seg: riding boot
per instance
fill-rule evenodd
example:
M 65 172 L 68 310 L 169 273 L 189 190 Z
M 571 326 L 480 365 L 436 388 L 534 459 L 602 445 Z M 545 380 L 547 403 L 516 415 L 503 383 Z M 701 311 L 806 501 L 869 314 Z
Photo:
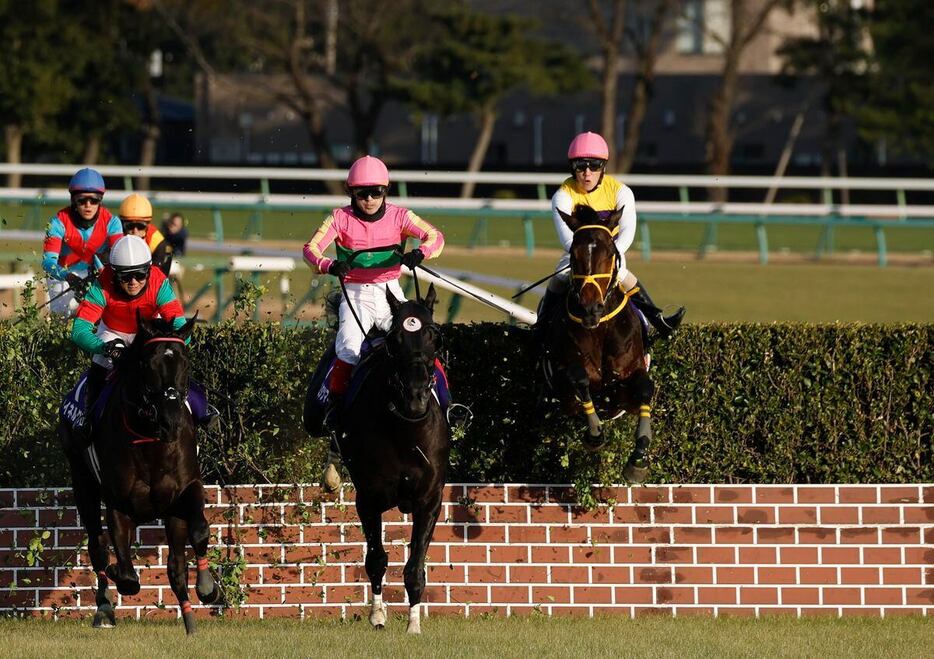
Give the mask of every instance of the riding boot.
M 85 385 L 85 411 L 83 423 L 76 429 L 85 446 L 91 444 L 94 411 L 93 410 L 94 406 L 100 395 L 105 385 L 109 371 L 106 367 L 92 362 Z
M 638 291 L 630 298 L 644 315 L 649 322 L 655 329 L 660 338 L 667 338 L 673 334 L 680 324 L 686 312 L 685 307 L 679 307 L 677 311 L 667 317 L 663 316 L 662 310 L 655 305 L 641 281 L 637 281 Z
M 545 342 L 547 328 L 565 292 L 565 286 L 555 278 L 549 284 L 539 304 L 536 323 L 533 327 L 533 336 L 536 346 L 543 347 Z
M 354 365 L 337 358 L 334 363 L 328 381 L 328 387 L 329 395 L 324 417 L 324 427 L 336 433 L 340 425 L 344 404 L 344 400 Z

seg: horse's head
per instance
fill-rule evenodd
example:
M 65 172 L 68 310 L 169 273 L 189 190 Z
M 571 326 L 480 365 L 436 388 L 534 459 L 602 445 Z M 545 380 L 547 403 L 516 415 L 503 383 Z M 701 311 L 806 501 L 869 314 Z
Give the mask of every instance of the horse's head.
M 596 328 L 606 309 L 606 300 L 617 275 L 620 256 L 615 244 L 614 237 L 623 210 L 617 210 L 604 219 L 590 206 L 577 205 L 571 215 L 558 211 L 568 226 L 574 233 L 570 250 L 571 284 L 570 294 L 573 300 L 582 310 L 582 325 L 588 329 Z
M 432 317 L 433 308 L 437 298 L 433 283 L 422 301 L 416 302 L 411 301 L 399 302 L 387 287 L 386 296 L 393 315 L 392 324 L 386 340 L 386 346 L 390 357 L 392 372 L 390 376 L 393 400 L 397 412 L 408 419 L 420 419 L 428 412 L 434 381 L 434 361 L 441 344 L 440 332 Z
M 187 340 L 190 336 L 197 318 L 197 314 L 178 329 L 174 329 L 171 321 L 159 319 L 147 320 L 138 315 L 138 331 L 126 359 L 121 360 L 121 368 L 129 378 L 130 386 L 138 391 L 141 413 L 159 426 L 166 438 L 174 437 L 188 393 L 190 361 Z

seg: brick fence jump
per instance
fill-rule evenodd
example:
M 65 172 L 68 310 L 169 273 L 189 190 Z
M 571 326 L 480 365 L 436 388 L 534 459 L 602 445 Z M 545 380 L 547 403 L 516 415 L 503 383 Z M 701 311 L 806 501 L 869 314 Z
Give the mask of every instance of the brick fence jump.
M 429 615 L 531 614 L 566 615 L 786 615 L 879 616 L 934 614 L 934 485 L 727 486 L 699 485 L 601 488 L 597 497 L 605 503 L 590 511 L 576 507 L 573 489 L 565 485 L 457 485 L 446 488 L 444 508 L 428 554 L 428 585 L 424 599 Z M 354 508 L 352 488 L 330 497 L 314 486 L 259 486 L 207 487 L 212 542 L 223 554 L 243 552 L 245 602 L 231 613 L 242 616 L 349 617 L 364 613 L 371 589 L 363 568 L 365 544 Z M 0 489 L 0 610 L 58 617 L 86 615 L 94 610 L 93 579 L 69 489 Z M 142 618 L 178 616 L 176 601 L 167 583 L 162 526 L 140 526 L 136 562 L 143 587 L 137 596 L 118 598 L 118 616 Z M 395 510 L 384 515 L 384 538 L 390 558 L 384 595 L 391 608 L 403 611 L 402 566 L 408 555 L 409 519 Z M 197 607 L 200 615 L 211 615 L 210 609 Z

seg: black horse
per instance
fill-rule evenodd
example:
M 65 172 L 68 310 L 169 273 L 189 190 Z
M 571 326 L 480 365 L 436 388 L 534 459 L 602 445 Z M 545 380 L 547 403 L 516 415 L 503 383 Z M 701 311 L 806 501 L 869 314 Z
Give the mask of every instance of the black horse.
M 643 482 L 647 474 L 646 452 L 652 438 L 650 411 L 655 386 L 648 374 L 647 347 L 642 321 L 629 298 L 636 290 L 625 292 L 617 282 L 620 258 L 613 238 L 622 211 L 616 211 L 604 220 L 589 206 L 577 205 L 572 215 L 561 214 L 574 233 L 570 254 L 571 278 L 564 313 L 557 313 L 546 322 L 543 366 L 547 381 L 569 414 L 584 414 L 589 425 L 583 437 L 586 447 L 597 449 L 605 442 L 602 417 L 613 419 L 627 412 L 638 416 L 635 445 L 624 470 L 624 476 L 631 482 Z
M 437 295 L 431 285 L 423 302 L 400 302 L 387 290 L 386 295 L 393 314 L 392 325 L 383 345 L 368 357 L 368 373 L 344 413 L 339 448 L 356 490 L 356 506 L 367 543 L 365 567 L 371 582 L 373 595 L 369 620 L 374 627 L 381 630 L 387 622 L 386 607 L 382 600 L 382 582 L 389 560 L 382 543 L 382 514 L 394 507 L 412 516 L 410 555 L 404 569 L 404 580 L 410 606 L 407 632 L 420 633 L 420 603 L 425 584 L 425 557 L 441 508 L 449 455 L 450 429 L 440 405 L 433 392 L 435 355 L 440 347 L 440 333 L 431 316 Z
M 114 387 L 104 407 L 89 448 L 63 417 L 57 429 L 70 462 L 75 502 L 88 536 L 88 553 L 97 577 L 95 627 L 110 627 L 115 624 L 114 607 L 107 583 L 113 580 L 120 595 L 134 595 L 140 591 L 139 578 L 132 562 L 130 544 L 137 525 L 159 518 L 164 520 L 169 549 L 167 573 L 181 610 L 187 634 L 195 632 L 195 622 L 189 599 L 186 542 L 193 546 L 197 562 L 196 590 L 202 603 L 216 603 L 220 592 L 207 564 L 209 525 L 204 515 L 203 485 L 197 457 L 194 420 L 185 404 L 189 383 L 189 356 L 186 344 L 194 323 L 194 318 L 176 332 L 168 321 L 139 319 L 139 330 L 132 344 L 117 362 Z M 100 502 L 105 503 L 107 526 L 117 562 L 109 565 L 107 536 L 102 529 Z

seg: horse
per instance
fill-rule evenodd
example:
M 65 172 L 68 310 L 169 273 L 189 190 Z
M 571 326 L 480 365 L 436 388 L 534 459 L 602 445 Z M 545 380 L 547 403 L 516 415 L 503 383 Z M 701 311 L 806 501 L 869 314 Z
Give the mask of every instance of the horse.
M 419 606 L 425 585 L 425 557 L 441 508 L 449 456 L 450 428 L 433 390 L 435 357 L 440 348 L 441 335 L 432 317 L 436 294 L 432 284 L 423 300 L 400 302 L 387 289 L 386 296 L 394 318 L 382 347 L 374 349 L 367 360 L 365 376 L 345 409 L 337 444 L 356 491 L 356 507 L 367 544 L 365 568 L 373 589 L 369 619 L 375 629 L 383 629 L 387 621 L 387 611 L 382 599 L 382 582 L 389 558 L 382 545 L 382 514 L 394 507 L 412 516 L 410 556 L 404 568 L 404 581 L 409 603 L 409 617 L 407 632 L 417 634 L 421 631 Z
M 582 439 L 587 448 L 597 451 L 605 442 L 603 418 L 615 419 L 627 412 L 638 416 L 635 444 L 623 472 L 628 481 L 636 483 L 644 482 L 647 472 L 646 452 L 652 439 L 651 412 L 654 384 L 648 374 L 647 341 L 642 319 L 628 298 L 637 290 L 625 291 L 617 281 L 621 258 L 614 241 L 622 210 L 615 211 L 604 219 L 589 206 L 577 205 L 571 215 L 558 211 L 574 233 L 570 253 L 570 282 L 564 311 L 546 320 L 542 364 L 546 381 L 568 415 L 584 414 L 588 425 Z
M 167 565 L 168 580 L 180 607 L 187 635 L 195 632 L 195 621 L 188 595 L 188 573 L 186 541 L 193 546 L 197 562 L 196 592 L 202 604 L 218 603 L 221 593 L 208 565 L 207 553 L 210 529 L 204 514 L 204 495 L 196 449 L 195 425 L 185 402 L 189 384 L 190 357 L 186 343 L 194 325 L 194 317 L 176 332 L 168 321 L 138 319 L 139 329 L 135 339 L 114 366 L 112 390 L 106 401 L 101 400 L 99 420 L 94 423 L 90 447 L 63 416 L 59 421 L 58 433 L 70 463 L 75 504 L 88 535 L 88 553 L 97 578 L 95 628 L 107 628 L 116 625 L 112 595 L 108 592 L 108 581 L 113 581 L 120 595 L 137 595 L 141 585 L 132 561 L 130 545 L 137 524 L 163 518 L 169 550 Z M 105 506 L 107 525 L 117 563 L 109 564 L 108 541 L 101 524 L 101 501 Z

